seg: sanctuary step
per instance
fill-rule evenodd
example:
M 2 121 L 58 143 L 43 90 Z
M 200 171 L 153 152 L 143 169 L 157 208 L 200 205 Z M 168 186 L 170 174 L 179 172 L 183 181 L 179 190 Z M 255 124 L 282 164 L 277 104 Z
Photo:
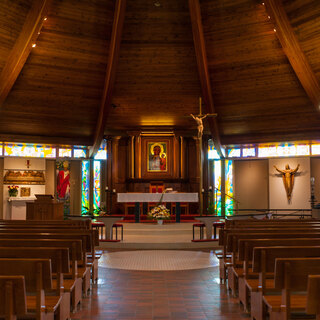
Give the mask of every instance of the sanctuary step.
M 188 249 L 207 248 L 218 249 L 218 242 L 192 242 L 192 231 L 193 223 L 187 223 L 172 223 L 160 225 L 144 223 L 123 223 L 124 233 L 124 237 L 123 241 L 115 243 L 111 242 L 100 242 L 100 247 L 104 249 L 105 248 L 132 249 Z M 200 238 L 200 234 L 196 233 L 194 238 Z

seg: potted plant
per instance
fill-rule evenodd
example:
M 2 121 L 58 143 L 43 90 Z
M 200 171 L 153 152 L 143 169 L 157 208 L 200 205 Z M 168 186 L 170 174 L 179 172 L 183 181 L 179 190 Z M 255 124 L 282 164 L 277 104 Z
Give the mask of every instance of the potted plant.
M 19 186 L 13 185 L 12 186 L 8 186 L 8 189 L 9 197 L 17 197 L 18 194 L 18 190 Z
M 159 203 L 156 207 L 152 208 L 150 212 L 148 214 L 148 218 L 150 219 L 157 220 L 158 225 L 163 223 L 163 220 L 167 220 L 170 219 L 170 212 L 164 205 L 160 204 Z

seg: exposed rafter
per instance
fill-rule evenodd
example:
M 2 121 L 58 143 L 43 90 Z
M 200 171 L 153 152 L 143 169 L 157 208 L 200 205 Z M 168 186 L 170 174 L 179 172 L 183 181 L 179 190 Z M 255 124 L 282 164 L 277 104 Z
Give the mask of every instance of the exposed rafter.
M 283 6 L 281 0 L 266 0 L 265 3 L 268 14 L 276 26 L 276 33 L 284 51 L 292 67 L 305 91 L 308 96 L 317 109 L 318 111 L 320 107 L 320 86 L 318 81 L 295 35 Z
M 198 70 L 205 107 L 206 113 L 215 113 L 209 73 L 208 66 L 206 51 L 205 41 L 203 33 L 200 4 L 198 0 L 189 0 L 189 7 L 191 19 L 193 35 L 194 44 L 196 55 L 197 60 Z M 216 118 L 208 118 L 208 122 L 215 147 L 221 158 L 225 156 L 222 153 L 221 149 L 220 137 Z
M 47 13 L 51 0 L 35 0 L 26 18 L 26 20 L 20 33 L 9 55 L 5 65 L 0 75 L 0 108 L 1 108 L 23 67 L 32 49 L 32 45 L 37 39 Z
M 93 145 L 90 149 L 89 156 L 92 158 L 98 151 L 103 138 L 107 117 L 110 110 L 111 104 L 112 93 L 114 85 L 116 69 L 117 64 L 119 55 L 121 39 L 122 32 L 125 14 L 126 0 L 117 0 L 115 6 L 115 10 L 112 31 L 110 44 L 109 49 L 108 62 L 106 72 L 105 81 L 100 107 L 99 114 L 97 122 Z

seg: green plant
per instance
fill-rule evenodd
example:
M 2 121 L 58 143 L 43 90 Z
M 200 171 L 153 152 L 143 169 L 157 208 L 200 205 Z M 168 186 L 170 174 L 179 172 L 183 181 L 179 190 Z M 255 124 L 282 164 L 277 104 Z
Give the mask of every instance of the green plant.
M 83 205 L 81 215 L 87 215 L 92 217 L 101 216 L 99 215 L 104 215 L 106 214 L 105 209 L 107 208 L 103 207 L 99 207 L 95 209 L 94 208 L 91 212 L 90 209 L 88 207 L 84 206 Z
M 213 202 L 209 202 L 209 204 L 207 210 L 208 215 L 214 215 L 215 213 L 214 203 Z

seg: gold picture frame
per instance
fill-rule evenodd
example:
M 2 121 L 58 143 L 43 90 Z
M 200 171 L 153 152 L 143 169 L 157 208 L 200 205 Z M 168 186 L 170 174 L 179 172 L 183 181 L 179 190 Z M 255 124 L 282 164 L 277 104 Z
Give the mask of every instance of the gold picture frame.
M 29 187 L 21 187 L 20 190 L 20 196 L 23 197 L 30 197 L 31 193 L 31 188 Z
M 153 141 L 147 143 L 147 172 L 159 172 L 166 173 L 168 170 L 167 152 L 168 148 L 167 146 L 167 142 L 163 142 Z

